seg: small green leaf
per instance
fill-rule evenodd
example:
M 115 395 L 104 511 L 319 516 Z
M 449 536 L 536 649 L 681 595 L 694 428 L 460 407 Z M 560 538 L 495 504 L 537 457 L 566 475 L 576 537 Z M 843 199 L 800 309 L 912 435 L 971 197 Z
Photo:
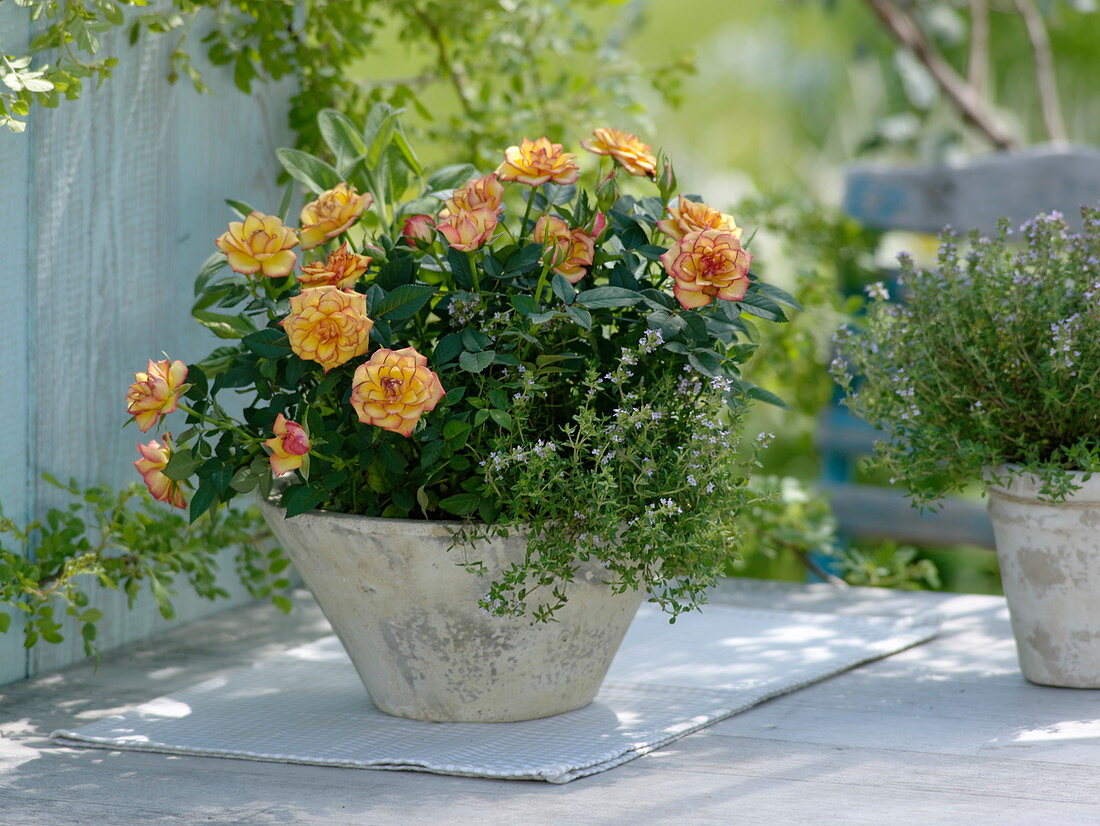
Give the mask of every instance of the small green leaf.
M 286 511 L 285 518 L 290 518 L 314 509 L 322 501 L 326 498 L 327 494 L 324 490 L 314 490 L 304 485 L 297 485 L 288 488 L 283 492 L 282 504 Z
M 666 248 L 650 244 L 643 244 L 636 249 L 637 253 L 648 260 L 653 261 L 659 260 L 660 256 L 666 252 Z
M 242 219 L 246 218 L 250 213 L 255 211 L 251 206 L 246 203 L 232 199 L 224 199 L 226 204 L 232 208 L 239 216 Z
M 292 611 L 293 605 L 290 599 L 282 595 L 273 595 L 272 600 L 273 604 L 281 611 L 288 614 Z
M 442 499 L 439 504 L 440 508 L 452 514 L 460 516 L 464 516 L 474 512 L 478 508 L 480 501 L 480 495 L 471 493 L 461 493 Z
M 451 440 L 462 435 L 471 429 L 471 425 L 459 419 L 452 418 L 447 420 L 444 424 L 443 431 L 443 436 L 445 440 Z
M 291 206 L 295 190 L 293 181 L 288 181 L 283 194 L 277 214 L 285 224 L 289 222 Z
M 336 186 L 342 179 L 337 171 L 327 163 L 301 150 L 286 148 L 276 149 L 276 156 L 288 174 L 315 194 L 319 194 Z
M 189 479 L 203 463 L 203 459 L 193 455 L 191 449 L 187 448 L 178 450 L 172 455 L 162 472 L 170 479 L 177 481 L 183 481 Z
M 241 342 L 252 351 L 261 357 L 275 359 L 289 356 L 291 351 L 287 335 L 280 329 L 269 328 L 246 335 Z
M 485 334 L 471 327 L 464 330 L 461 335 L 461 343 L 465 349 L 474 352 L 478 352 L 492 347 L 492 340 Z
M 538 312 L 540 306 L 535 301 L 533 297 L 525 294 L 513 294 L 510 299 L 512 304 L 516 311 L 523 315 L 528 315 Z
M 559 273 L 554 273 L 551 285 L 554 293 L 561 301 L 567 305 L 571 305 L 577 296 L 577 291 L 569 281 Z
M 397 148 L 406 164 L 414 175 L 419 176 L 423 175 L 423 167 L 404 131 L 402 124 L 398 121 L 392 137 L 392 142 Z
M 644 299 L 638 292 L 624 288 L 607 286 L 609 287 L 599 287 L 583 291 L 576 296 L 576 303 L 591 309 L 596 309 L 633 306 Z
M 97 4 L 103 12 L 105 19 L 113 25 L 122 25 L 125 19 L 122 10 L 111 0 L 104 0 Z
M 371 314 L 374 319 L 385 317 L 390 321 L 396 321 L 410 318 L 423 308 L 435 293 L 435 288 L 427 285 L 407 284 L 398 287 L 385 295 L 372 309 Z
M 479 373 L 492 363 L 496 354 L 492 349 L 478 352 L 463 352 L 459 358 L 459 365 L 463 370 L 474 373 Z
M 391 143 L 396 126 L 397 112 L 388 103 L 378 102 L 371 108 L 363 131 L 364 139 L 368 146 L 368 151 L 365 158 L 367 167 L 372 170 L 377 169 L 382 158 Z
M 780 305 L 763 294 L 750 292 L 745 295 L 737 304 L 741 311 L 770 321 L 786 321 L 787 318 Z
M 347 171 L 359 159 L 368 153 L 368 145 L 354 123 L 345 115 L 334 109 L 325 108 L 317 116 L 318 127 L 325 142 L 336 158 L 338 168 Z
M 239 493 L 246 493 L 254 489 L 259 484 L 261 473 L 266 471 L 257 472 L 252 466 L 247 465 L 238 469 L 234 474 L 230 481 L 230 487 L 235 491 Z
M 190 502 L 189 517 L 192 523 L 205 513 L 213 506 L 217 499 L 217 493 L 214 485 L 207 482 L 202 482 L 192 497 Z
M 521 274 L 531 270 L 538 264 L 542 256 L 544 249 L 543 245 L 536 243 L 531 243 L 518 250 L 511 255 L 505 264 L 504 271 L 505 276 Z
M 750 291 L 753 289 L 779 303 L 798 311 L 802 311 L 803 307 L 795 298 L 785 291 L 778 287 L 767 283 L 758 281 Z
M 432 358 L 432 363 L 438 367 L 446 364 L 452 361 L 462 352 L 463 348 L 461 335 L 457 333 L 449 333 L 441 338 L 435 349 Z
M 427 187 L 430 192 L 434 192 L 455 189 L 477 176 L 477 169 L 469 163 L 445 166 L 432 173 L 427 179 Z
M 760 387 L 753 385 L 749 385 L 747 389 L 747 394 L 749 397 L 774 406 L 784 409 L 790 409 L 790 407 L 782 398 L 775 394 Z
M 670 296 L 656 289 L 644 289 L 640 294 L 644 301 L 652 308 L 656 310 L 675 310 L 679 309 L 677 302 Z
M 720 358 L 716 353 L 705 350 L 695 350 L 688 354 L 688 360 L 692 367 L 698 371 L 708 376 L 715 377 L 721 374 L 721 362 Z
M 448 246 L 446 252 L 446 257 L 456 284 L 463 289 L 470 289 L 473 285 L 469 259 L 465 253 Z
M 212 278 L 220 271 L 228 266 L 228 262 L 225 254 L 218 251 L 208 257 L 196 277 L 194 289 L 194 295 L 198 296 L 203 290 Z
M 570 305 L 565 308 L 565 313 L 575 321 L 578 325 L 587 330 L 592 328 L 592 317 L 590 312 L 584 308 Z
M 201 309 L 194 309 L 191 314 L 198 322 L 209 329 L 219 338 L 232 339 L 240 339 L 256 331 L 256 327 L 248 317 L 241 315 L 232 315 L 217 313 Z

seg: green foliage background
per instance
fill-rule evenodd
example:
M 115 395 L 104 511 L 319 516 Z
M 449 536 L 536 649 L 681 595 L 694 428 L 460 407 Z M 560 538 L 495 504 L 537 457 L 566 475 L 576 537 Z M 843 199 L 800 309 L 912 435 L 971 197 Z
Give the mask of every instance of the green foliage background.
M 520 136 L 545 133 L 574 144 L 594 124 L 616 125 L 649 136 L 660 134 L 677 159 L 682 190 L 708 192 L 708 199 L 757 231 L 752 250 L 772 272 L 790 271 L 785 287 L 817 311 L 762 339 L 752 378 L 792 402 L 792 412 L 760 414 L 750 425 L 780 434 L 767 459 L 771 470 L 808 479 L 817 474 L 811 439 L 814 415 L 831 392 L 822 369 L 829 355 L 828 333 L 852 306 L 839 298 L 836 286 L 867 281 L 878 239 L 820 204 L 839 200 L 842 165 L 857 157 L 936 158 L 962 151 L 986 151 L 989 145 L 960 124 L 926 76 L 897 50 L 862 0 L 726 0 L 571 0 L 532 2 L 505 0 L 317 0 L 304 4 L 289 0 L 181 0 L 173 5 L 146 6 L 138 0 L 0 0 L 3 13 L 17 6 L 39 16 L 37 47 L 49 49 L 24 64 L 21 44 L 0 41 L 8 60 L 0 61 L 0 121 L 17 128 L 38 105 L 55 106 L 108 76 L 117 62 L 100 48 L 111 26 L 124 26 L 131 37 L 165 36 L 177 43 L 164 75 L 203 87 L 189 55 L 204 51 L 243 88 L 297 69 L 304 84 L 291 116 L 305 146 L 318 146 L 311 124 L 318 109 L 333 103 L 356 114 L 380 99 L 406 108 L 414 137 L 428 140 L 427 162 L 460 153 L 480 164 Z M 1088 0 L 1038 0 L 1047 20 L 1071 139 L 1088 144 L 1100 142 L 1100 97 L 1093 94 L 1100 65 L 1095 4 Z M 995 10 L 991 17 L 990 98 L 1011 105 L 998 113 L 1024 143 L 1042 140 L 1042 118 L 1020 19 Z M 912 4 L 949 60 L 962 68 L 967 42 L 967 1 L 922 0 Z M 45 28 L 50 20 L 63 24 L 53 34 Z M 286 37 L 289 25 L 303 36 Z

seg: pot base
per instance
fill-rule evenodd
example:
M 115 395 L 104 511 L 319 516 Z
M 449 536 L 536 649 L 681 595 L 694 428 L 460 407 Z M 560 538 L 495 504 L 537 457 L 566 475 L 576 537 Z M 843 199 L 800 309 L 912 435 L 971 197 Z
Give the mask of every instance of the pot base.
M 615 594 L 603 583 L 604 570 L 594 563 L 582 563 L 565 590 L 568 601 L 549 623 L 535 623 L 527 618 L 493 617 L 476 606 L 488 587 L 509 565 L 524 560 L 525 541 L 519 536 L 480 542 L 475 553 L 485 567 L 481 576 L 465 570 L 463 549 L 449 550 L 457 523 L 372 518 L 314 511 L 287 520 L 281 510 L 262 502 L 264 516 L 306 582 L 347 651 L 376 706 L 385 713 L 410 719 L 439 722 L 512 722 L 550 716 L 583 707 L 593 700 L 645 593 L 640 591 Z
M 1006 487 L 989 485 L 989 513 L 993 523 L 1002 582 L 1008 603 L 1021 669 L 1026 679 L 1041 686 L 1100 689 L 1100 481 L 1096 476 L 1062 504 L 1039 500 L 1036 480 L 1015 479 Z

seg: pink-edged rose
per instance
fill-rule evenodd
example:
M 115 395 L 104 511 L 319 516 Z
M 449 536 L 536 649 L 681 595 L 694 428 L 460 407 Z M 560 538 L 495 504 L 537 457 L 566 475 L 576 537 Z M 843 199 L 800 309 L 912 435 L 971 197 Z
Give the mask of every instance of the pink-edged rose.
M 406 218 L 401 231 L 404 238 L 410 246 L 426 246 L 434 243 L 436 222 L 432 215 L 426 214 L 415 214 Z
M 153 440 L 146 444 L 138 444 L 137 448 L 142 458 L 133 462 L 153 498 L 181 509 L 186 509 L 187 505 L 180 482 L 169 478 L 163 472 L 173 453 L 170 443 L 170 434 L 164 434 L 164 443 Z
M 164 416 L 177 410 L 180 396 L 183 391 L 188 371 L 186 366 L 181 360 L 171 361 L 165 359 L 157 362 L 149 360 L 146 372 L 135 373 L 135 381 L 130 385 L 126 398 L 127 405 L 126 412 L 133 416 L 141 432 L 147 432 Z
M 708 229 L 688 232 L 660 257 L 665 269 L 674 280 L 673 293 L 683 308 L 695 308 L 707 305 L 717 298 L 734 302 L 744 297 L 750 283 L 748 273 L 752 256 L 742 248 L 739 241 L 731 232 Z
M 438 229 L 444 236 L 450 246 L 457 250 L 466 252 L 475 250 L 487 244 L 491 239 L 499 220 L 497 211 L 489 206 L 483 206 L 473 210 L 459 210 L 449 215 L 447 219 L 438 225 Z
M 571 229 L 565 221 L 555 216 L 542 216 L 536 224 L 534 231 L 534 240 L 547 246 L 547 260 L 551 265 L 553 272 L 560 274 L 571 283 L 575 284 L 583 278 L 593 263 L 595 251 L 595 236 L 580 228 Z
M 275 435 L 263 443 L 272 451 L 269 460 L 273 473 L 278 476 L 300 469 L 305 461 L 311 447 L 306 431 L 300 424 L 286 419 L 281 412 L 274 423 L 273 431 Z

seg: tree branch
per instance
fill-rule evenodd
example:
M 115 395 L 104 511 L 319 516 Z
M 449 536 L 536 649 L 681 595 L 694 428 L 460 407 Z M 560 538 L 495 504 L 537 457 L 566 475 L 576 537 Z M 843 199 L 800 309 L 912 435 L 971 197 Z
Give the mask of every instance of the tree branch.
M 971 22 L 971 40 L 968 58 L 967 81 L 978 96 L 983 96 L 986 91 L 988 81 L 990 21 L 988 0 L 970 0 Z
M 1052 51 L 1048 33 L 1040 11 L 1033 0 L 1015 0 L 1015 5 L 1025 24 L 1032 50 L 1038 91 L 1046 130 L 1051 143 L 1064 146 L 1068 142 L 1057 84 Z
M 1018 141 L 998 122 L 989 108 L 981 99 L 974 87 L 967 83 L 943 57 L 908 13 L 896 6 L 893 0 L 864 0 L 880 19 L 897 42 L 907 49 L 924 65 L 943 92 L 965 120 L 973 125 L 999 149 L 1008 149 L 1018 147 Z
M 470 119 L 477 119 L 470 100 L 471 95 L 467 85 L 468 81 L 461 67 L 452 60 L 440 27 L 424 10 L 413 4 L 409 4 L 408 9 L 420 22 L 425 28 L 437 51 L 437 59 L 440 73 L 449 80 L 454 89 L 463 113 Z M 472 156 L 476 158 L 478 150 L 475 139 L 471 148 Z

